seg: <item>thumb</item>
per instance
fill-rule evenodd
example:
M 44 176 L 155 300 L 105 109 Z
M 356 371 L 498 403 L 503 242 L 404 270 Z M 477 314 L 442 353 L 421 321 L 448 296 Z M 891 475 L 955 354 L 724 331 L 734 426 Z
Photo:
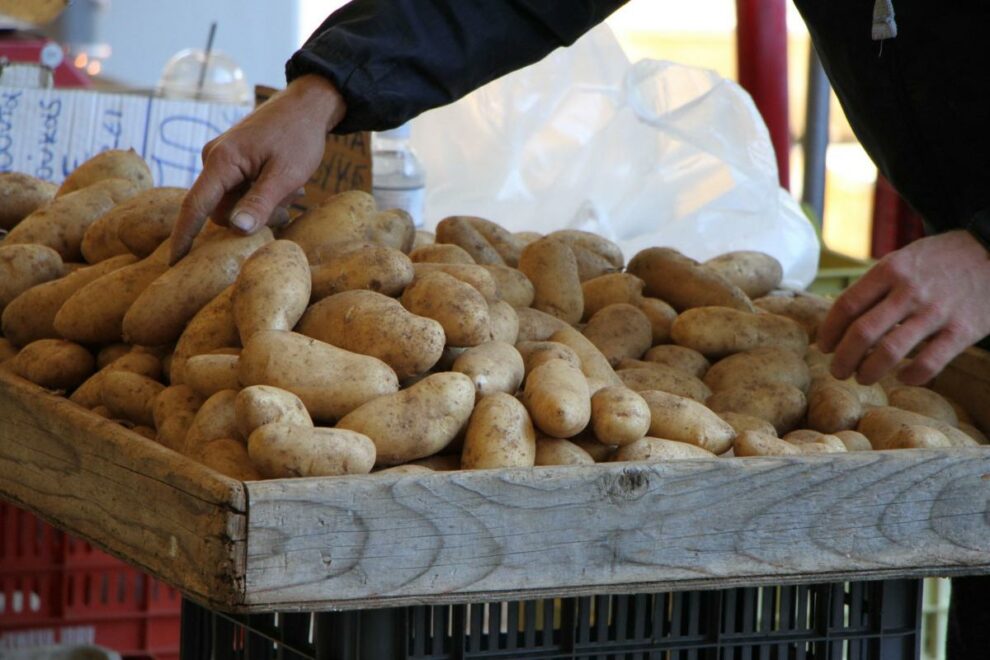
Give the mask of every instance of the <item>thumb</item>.
M 247 234 L 252 233 L 267 225 L 273 213 L 282 200 L 296 189 L 297 185 L 274 174 L 267 168 L 235 205 L 230 215 L 230 225 Z

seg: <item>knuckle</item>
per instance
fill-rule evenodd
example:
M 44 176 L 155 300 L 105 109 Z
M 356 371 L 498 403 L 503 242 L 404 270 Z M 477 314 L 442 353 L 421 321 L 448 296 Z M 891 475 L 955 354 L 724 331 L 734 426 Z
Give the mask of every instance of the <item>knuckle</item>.
M 864 321 L 859 321 L 851 326 L 848 332 L 850 340 L 854 343 L 859 345 L 866 344 L 872 344 L 876 338 L 876 333 L 868 323 Z

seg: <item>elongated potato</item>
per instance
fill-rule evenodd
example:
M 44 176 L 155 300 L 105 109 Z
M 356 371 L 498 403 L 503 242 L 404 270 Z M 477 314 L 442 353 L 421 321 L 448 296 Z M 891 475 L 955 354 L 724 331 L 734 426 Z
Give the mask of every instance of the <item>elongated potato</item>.
M 628 445 L 644 437 L 649 430 L 651 418 L 650 409 L 645 400 L 637 393 L 627 388 L 614 386 L 599 389 L 591 398 L 591 426 L 598 441 L 604 444 L 623 446 Z
M 171 383 L 180 384 L 184 382 L 185 363 L 192 356 L 206 354 L 216 349 L 239 345 L 240 341 L 233 310 L 234 285 L 230 285 L 196 314 L 187 325 L 176 344 L 169 370 Z
M 762 347 L 730 355 L 718 361 L 708 369 L 703 381 L 714 393 L 732 387 L 752 387 L 767 383 L 782 383 L 791 385 L 807 393 L 811 380 L 809 369 L 804 360 L 792 351 L 773 347 Z
M 757 385 L 746 385 L 731 387 L 715 392 L 707 401 L 707 406 L 716 413 L 729 411 L 742 413 L 766 420 L 773 424 L 779 435 L 795 429 L 803 418 L 807 410 L 807 400 L 803 392 L 797 388 L 783 383 L 762 383 Z
M 655 390 L 639 392 L 650 408 L 651 418 L 649 436 L 684 442 L 698 446 L 716 454 L 725 453 L 731 446 L 736 434 L 732 427 L 715 413 L 696 401 L 664 392 Z
M 80 250 L 85 261 L 90 264 L 94 264 L 109 258 L 123 254 L 131 254 L 126 246 L 118 238 L 117 218 L 114 212 L 118 207 L 114 207 L 95 220 L 85 231 L 80 246 Z M 125 204 L 132 200 L 125 200 Z
M 936 419 L 953 426 L 959 426 L 959 420 L 953 407 L 947 400 L 935 391 L 922 387 L 902 386 L 894 388 L 887 392 L 889 405 L 895 407 L 914 412 Z
M 832 304 L 831 300 L 817 295 L 804 292 L 789 292 L 782 295 L 774 294 L 754 300 L 754 305 L 759 309 L 774 314 L 790 318 L 801 325 L 807 333 L 811 342 L 816 341 L 818 328 L 824 320 Z
M 115 207 L 112 213 L 118 216 L 116 223 L 116 234 L 121 243 L 133 254 L 143 258 L 153 253 L 170 236 L 183 199 L 187 191 L 177 187 L 158 187 L 143 191 Z
M 608 360 L 595 345 L 580 332 L 569 326 L 565 326 L 550 335 L 549 340 L 567 345 L 578 354 L 581 361 L 581 370 L 590 381 L 606 385 L 623 385 L 622 381 L 611 366 Z
M 652 327 L 644 313 L 635 306 L 627 303 L 616 303 L 602 308 L 592 316 L 582 332 L 602 353 L 614 368 L 624 357 L 638 359 L 652 346 Z
M 866 409 L 852 391 L 837 382 L 833 383 L 823 381 L 813 385 L 808 394 L 807 424 L 809 428 L 825 433 L 835 433 L 839 431 L 855 429 Z
M 642 292 L 644 285 L 642 280 L 628 273 L 608 273 L 581 283 L 584 302 L 584 310 L 583 319 L 588 320 L 596 313 L 603 308 L 616 303 L 623 303 L 638 305 L 643 300 Z
M 785 434 L 782 439 L 786 441 L 799 446 L 809 444 L 821 444 L 831 448 L 835 452 L 843 452 L 847 451 L 845 443 L 838 436 L 830 434 L 825 434 L 809 429 L 797 429 Z
M 176 452 L 180 453 L 184 450 L 186 438 L 195 416 L 195 412 L 184 412 L 180 411 L 165 418 L 157 425 L 157 431 L 156 440 L 162 445 Z
M 868 438 L 860 432 L 851 430 L 844 430 L 831 434 L 840 439 L 848 451 L 867 451 L 872 450 L 872 446 Z
M 723 254 L 704 262 L 705 266 L 722 276 L 725 280 L 736 286 L 751 298 L 757 298 L 765 295 L 779 286 L 783 276 L 782 266 L 778 260 L 770 255 L 756 251 L 734 251 Z
M 277 240 L 260 247 L 244 261 L 235 283 L 233 310 L 242 345 L 257 332 L 264 330 L 292 330 L 309 305 L 311 290 L 311 277 L 306 255 L 298 245 L 289 240 Z
M 413 264 L 414 277 L 413 282 L 431 273 L 440 272 L 445 273 L 473 287 L 490 303 L 494 302 L 500 299 L 498 287 L 494 277 L 488 269 L 481 265 L 442 263 L 431 263 L 422 262 Z
M 154 426 L 153 406 L 156 398 L 164 389 L 164 385 L 141 374 L 128 371 L 116 370 L 107 373 L 102 380 L 101 395 L 102 404 L 110 410 L 116 418 L 123 418 L 144 426 Z
M 143 353 L 128 353 L 121 356 L 94 374 L 78 387 L 69 398 L 77 404 L 87 408 L 92 408 L 103 404 L 102 395 L 103 381 L 107 374 L 116 371 L 126 371 L 139 374 L 157 382 L 161 376 L 161 361 L 154 355 Z
M 134 343 L 153 346 L 171 343 L 177 340 L 188 323 L 198 311 L 234 282 L 245 260 L 261 247 L 272 240 L 272 234 L 266 227 L 256 233 L 245 236 L 227 229 L 219 236 L 203 243 L 153 282 L 140 294 L 128 310 L 123 320 L 124 338 Z
M 518 350 L 512 345 L 504 342 L 492 341 L 470 348 L 460 355 L 453 363 L 452 370 L 467 375 L 474 384 L 478 399 L 499 393 L 514 394 L 518 389 L 524 377 L 524 362 Z
M 27 244 L 16 244 L 8 245 L 0 243 L 0 312 L 20 294 L 37 285 L 63 276 L 63 264 L 60 255 L 54 250 L 43 245 Z
M 418 247 L 412 250 L 409 254 L 409 258 L 412 262 L 445 263 L 475 264 L 477 263 L 469 253 L 458 245 L 451 243 L 434 243 L 427 245 Z
M 589 465 L 594 463 L 593 457 L 581 447 L 567 439 L 553 437 L 541 436 L 537 438 L 534 465 L 539 466 L 582 465 Z
M 583 316 L 584 304 L 577 262 L 573 252 L 566 243 L 547 238 L 539 240 L 526 246 L 523 250 L 519 262 L 519 268 L 534 285 L 534 300 L 532 306 L 536 309 L 552 315 L 570 324 L 579 322 Z
M 733 445 L 734 455 L 739 457 L 756 456 L 794 456 L 802 453 L 800 448 L 773 435 L 751 430 L 744 432 L 737 437 Z
M 476 346 L 492 339 L 492 331 L 489 307 L 483 296 L 471 286 L 444 272 L 432 272 L 417 278 L 404 292 L 401 299 L 402 305 L 415 315 L 435 320 L 442 326 L 447 344 L 456 347 Z
M 626 271 L 645 281 L 644 294 L 665 301 L 681 312 L 691 308 L 716 306 L 751 312 L 756 310 L 744 292 L 714 271 L 671 248 L 652 247 L 642 250 L 630 260 Z
M 591 394 L 583 374 L 571 364 L 563 360 L 550 360 L 535 369 L 527 376 L 522 399 L 536 427 L 544 434 L 560 438 L 566 438 L 576 435 L 588 425 L 591 415 Z
M 134 347 L 129 344 L 120 342 L 106 345 L 99 350 L 96 355 L 97 364 L 97 368 L 101 369 L 105 367 L 113 361 L 131 352 Z
M 624 258 L 619 247 L 614 243 L 595 233 L 578 230 L 558 230 L 549 234 L 546 238 L 559 241 L 568 245 L 574 253 L 578 268 L 578 274 L 581 282 L 587 281 L 603 275 L 621 270 L 624 264 Z
M 675 343 L 694 349 L 709 358 L 717 359 L 731 354 L 763 347 L 775 347 L 791 350 L 801 357 L 807 352 L 808 337 L 800 325 L 788 318 L 769 314 L 755 314 L 724 307 L 695 307 L 680 314 L 672 325 L 671 336 Z
M 66 177 L 55 195 L 60 198 L 71 192 L 86 188 L 109 179 L 122 179 L 131 183 L 136 191 L 151 188 L 153 184 L 151 172 L 147 164 L 135 150 L 107 150 L 97 154 L 74 168 L 72 172 Z
M 0 172 L 0 230 L 10 230 L 23 219 L 52 200 L 57 189 L 56 185 L 24 173 L 16 172 Z
M 187 385 L 172 385 L 163 389 L 156 397 L 152 407 L 153 420 L 156 428 L 161 429 L 166 419 L 179 414 L 188 414 L 190 424 L 192 418 L 202 405 L 205 400 Z
M 238 393 L 235 402 L 236 417 L 238 422 L 238 427 L 243 437 L 249 437 L 254 430 L 265 425 L 277 423 L 298 426 L 313 426 L 312 420 L 302 401 L 294 394 L 284 389 L 263 385 L 257 385 L 245 388 Z
M 551 359 L 563 359 L 579 369 L 581 368 L 581 361 L 576 352 L 570 347 L 562 343 L 549 341 L 525 341 L 517 343 L 515 347 L 523 359 L 525 374 L 529 374 L 536 367 Z
M 489 304 L 489 316 L 491 324 L 491 328 L 492 340 L 513 344 L 518 340 L 519 330 L 519 318 L 514 307 L 505 301 L 499 301 Z
M 536 436 L 527 410 L 514 396 L 501 392 L 496 392 L 478 402 L 468 424 L 461 459 L 461 468 L 466 469 L 477 469 L 533 466 L 536 458 Z
M 641 462 L 662 462 L 670 460 L 676 460 L 706 458 L 716 458 L 715 454 L 707 450 L 692 444 L 647 436 L 627 445 L 619 447 L 610 460 L 616 462 L 634 461 Z
M 532 308 L 516 308 L 519 325 L 517 342 L 530 341 L 541 341 L 548 340 L 553 333 L 561 329 L 570 327 L 567 323 L 551 315 Z
M 55 317 L 65 302 L 76 292 L 91 282 L 109 273 L 134 263 L 137 259 L 130 255 L 122 255 L 102 262 L 96 265 L 79 269 L 61 278 L 38 285 L 29 289 L 10 302 L 3 311 L 2 320 L 2 333 L 14 343 L 21 346 L 39 339 L 61 337 L 54 326 Z
M 241 481 L 250 481 L 262 479 L 261 473 L 253 463 L 244 444 L 236 439 L 222 438 L 210 442 L 201 448 L 197 457 L 201 463 L 228 477 Z
M 535 295 L 535 290 L 531 281 L 523 272 L 513 267 L 496 265 L 485 265 L 484 268 L 490 273 L 496 284 L 499 297 L 505 302 L 515 308 L 522 308 L 529 307 L 533 302 Z
M 678 313 L 667 303 L 657 298 L 645 297 L 640 300 L 638 306 L 650 322 L 652 331 L 652 341 L 654 345 L 668 343 L 671 339 L 670 331 L 673 323 Z
M 205 399 L 222 390 L 228 389 L 239 390 L 240 386 L 238 378 L 239 366 L 239 356 L 227 354 L 205 354 L 191 357 L 185 364 L 184 373 L 184 383 L 190 387 L 201 397 Z
M 407 464 L 374 470 L 370 473 L 375 476 L 380 475 L 403 476 L 408 475 L 427 474 L 435 471 L 426 466 L 411 463 Z
M 270 385 L 291 391 L 301 399 L 314 419 L 330 421 L 340 418 L 369 401 L 398 391 L 398 377 L 388 365 L 374 357 L 360 355 L 296 333 L 276 331 L 263 331 L 254 335 L 242 351 L 239 363 L 239 380 L 243 386 L 258 385 Z
M 682 371 L 655 362 L 652 367 L 621 369 L 616 372 L 625 386 L 635 391 L 658 390 L 685 397 L 704 403 L 713 392 L 700 380 Z
M 407 389 L 371 400 L 342 418 L 335 427 L 365 434 L 373 441 L 377 451 L 376 465 L 394 465 L 433 455 L 448 446 L 466 427 L 475 405 L 475 387 L 465 374 L 447 372 L 430 375 Z
M 436 229 L 436 243 L 448 243 L 457 245 L 463 249 L 479 264 L 507 265 L 513 267 L 517 266 L 524 243 L 511 233 L 495 223 L 482 218 L 471 216 L 451 216 L 441 220 Z
M 108 179 L 83 189 L 59 197 L 38 209 L 13 228 L 4 240 L 4 245 L 35 243 L 47 246 L 57 251 L 65 262 L 77 262 L 81 260 L 81 243 L 88 227 L 115 205 L 137 192 L 132 184 L 121 179 Z
M 415 227 L 410 219 L 407 223 L 401 215 L 392 214 L 378 215 L 372 195 L 362 191 L 352 190 L 337 194 L 325 200 L 319 205 L 306 211 L 281 232 L 280 237 L 298 243 L 305 251 L 311 264 L 322 262 L 321 252 L 335 245 L 358 242 L 370 242 L 395 248 L 403 252 L 410 250 L 415 237 Z
M 644 354 L 643 360 L 658 363 L 679 369 L 698 378 L 703 378 L 710 367 L 708 359 L 696 350 L 672 344 L 655 346 Z
M 913 412 L 892 407 L 875 407 L 866 411 L 855 429 L 867 437 L 874 449 L 917 448 L 934 448 L 942 446 L 964 447 L 977 445 L 976 441 L 958 429 L 942 421 Z
M 80 345 L 59 339 L 41 339 L 26 345 L 9 363 L 15 374 L 45 388 L 56 390 L 72 390 L 83 382 L 93 373 L 95 361 L 92 355 Z
M 445 340 L 444 328 L 438 321 L 407 311 L 399 301 L 374 291 L 352 290 L 329 296 L 311 306 L 299 321 L 298 329 L 300 333 L 349 351 L 378 358 L 390 366 L 401 380 L 424 373 L 434 366 L 441 357 Z
M 240 434 L 235 403 L 237 394 L 236 390 L 222 390 L 209 397 L 202 405 L 196 413 L 189 428 L 180 452 L 187 456 L 198 459 L 200 452 L 208 443 L 218 439 L 227 438 L 235 439 L 244 443 L 246 439 Z
M 717 414 L 735 430 L 737 436 L 746 431 L 757 431 L 775 437 L 777 436 L 777 432 L 774 426 L 769 422 L 763 419 L 746 414 L 729 411 L 725 411 Z
M 311 271 L 311 296 L 313 302 L 344 291 L 366 289 L 393 297 L 401 295 L 402 291 L 412 282 L 415 272 L 411 261 L 405 254 L 391 247 L 375 245 L 362 245 L 345 253 L 337 258 L 312 266 Z
M 253 462 L 265 478 L 334 476 L 350 474 L 369 474 L 376 461 L 376 448 L 370 438 L 358 432 L 335 428 L 316 428 L 309 426 L 286 423 L 272 423 L 256 428 L 248 439 L 248 452 Z

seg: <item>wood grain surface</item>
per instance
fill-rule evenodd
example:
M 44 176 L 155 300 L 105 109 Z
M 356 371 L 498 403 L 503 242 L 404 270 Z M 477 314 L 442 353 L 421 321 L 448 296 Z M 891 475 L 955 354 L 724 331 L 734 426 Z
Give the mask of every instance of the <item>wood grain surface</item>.
M 226 478 L 159 445 L 0 369 L 0 496 L 37 513 L 42 517 L 207 602 L 229 604 L 240 602 L 242 591 L 246 501 L 243 484 Z

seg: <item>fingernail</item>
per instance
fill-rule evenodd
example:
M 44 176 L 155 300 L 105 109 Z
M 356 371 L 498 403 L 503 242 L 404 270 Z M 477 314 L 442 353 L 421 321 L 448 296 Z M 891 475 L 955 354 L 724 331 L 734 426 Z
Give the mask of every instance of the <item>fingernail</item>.
M 250 232 L 255 228 L 256 222 L 253 216 L 243 211 L 239 211 L 234 214 L 231 219 L 231 225 L 240 230 L 246 233 Z

